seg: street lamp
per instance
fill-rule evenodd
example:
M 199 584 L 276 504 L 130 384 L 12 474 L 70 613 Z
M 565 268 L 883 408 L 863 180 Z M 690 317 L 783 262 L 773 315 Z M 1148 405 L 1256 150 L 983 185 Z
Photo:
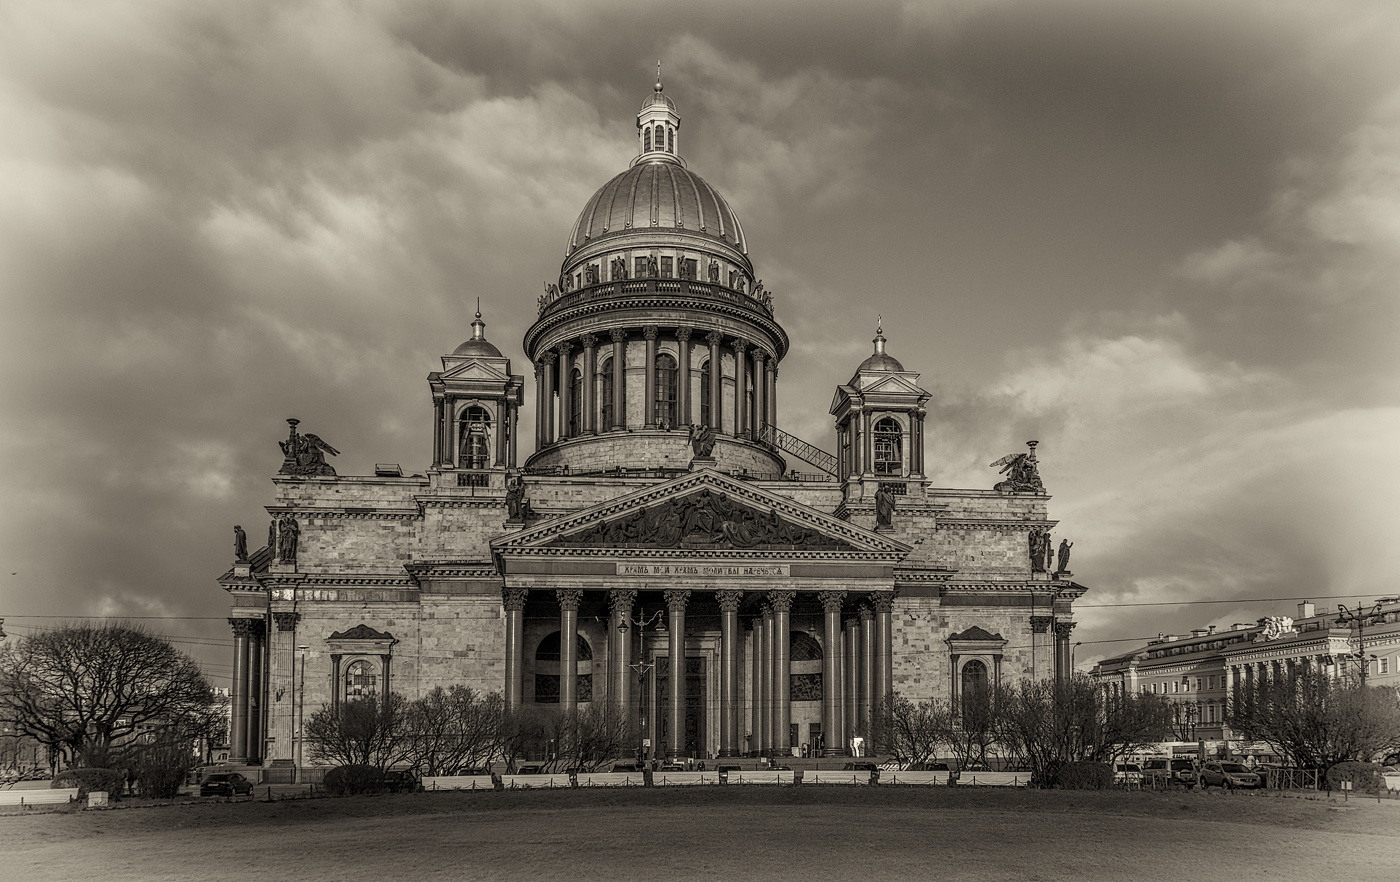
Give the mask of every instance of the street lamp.
M 1343 604 L 1338 604 L 1339 615 L 1338 624 L 1342 625 L 1355 624 L 1358 632 L 1358 648 L 1356 654 L 1360 663 L 1360 681 L 1363 688 L 1366 684 L 1369 665 L 1366 656 L 1364 640 L 1364 625 L 1383 622 L 1382 601 L 1377 601 L 1368 612 L 1359 606 L 1354 610 L 1350 609 Z
M 644 707 L 643 692 L 647 675 L 656 667 L 654 662 L 639 661 L 628 665 L 637 675 L 638 686 L 637 691 L 639 708 Z M 646 741 L 646 716 L 639 712 L 638 719 L 638 735 L 639 739 L 638 758 L 639 764 L 645 760 Z
M 297 780 L 300 784 L 300 775 L 302 770 L 303 754 L 302 750 L 303 732 L 306 653 L 310 647 L 306 645 L 297 645 L 297 654 L 300 659 L 300 676 L 297 691 L 296 728 L 295 736 Z

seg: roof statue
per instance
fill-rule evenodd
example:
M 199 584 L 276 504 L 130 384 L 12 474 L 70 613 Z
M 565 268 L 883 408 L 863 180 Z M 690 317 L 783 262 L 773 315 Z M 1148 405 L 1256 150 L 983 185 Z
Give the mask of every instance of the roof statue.
M 336 471 L 325 460 L 325 454 L 338 455 L 338 451 L 314 434 L 297 434 L 298 419 L 287 419 L 290 429 L 288 441 L 278 442 L 284 454 L 284 461 L 278 473 L 286 475 L 307 476 L 336 476 Z
M 1002 492 L 1015 492 L 1044 493 L 1045 489 L 1038 473 L 1038 462 L 1034 453 L 1039 441 L 1027 441 L 1029 452 L 1010 454 L 990 464 L 989 467 L 1000 468 L 1000 474 L 1006 474 L 1006 480 L 996 483 L 993 489 Z

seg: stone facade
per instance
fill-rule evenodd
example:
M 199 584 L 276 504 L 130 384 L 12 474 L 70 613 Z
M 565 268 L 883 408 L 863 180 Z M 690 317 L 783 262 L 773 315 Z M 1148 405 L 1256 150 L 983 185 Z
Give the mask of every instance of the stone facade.
M 471 337 L 431 375 L 433 462 L 417 475 L 384 466 L 371 476 L 279 474 L 273 480 L 270 541 L 218 580 L 231 596 L 235 649 L 233 757 L 297 762 L 300 721 L 323 705 L 395 691 L 411 699 L 454 683 L 503 694 L 509 707 L 606 708 L 635 720 L 651 755 L 729 756 L 809 749 L 838 755 L 869 734 L 871 710 L 888 694 L 956 701 L 964 678 L 976 672 L 1007 681 L 1068 675 L 1072 604 L 1085 589 L 1051 566 L 1033 567 L 1034 537 L 1053 528 L 1032 450 L 1015 461 L 1036 483 L 981 490 L 931 488 L 923 469 L 923 420 L 929 393 L 887 351 L 884 335 L 834 399 L 836 457 L 805 445 L 777 428 L 778 367 L 789 346 L 768 293 L 755 278 L 742 231 L 721 197 L 684 167 L 674 148 L 679 116 L 659 87 L 637 116 L 647 137 L 633 169 L 599 190 L 573 232 L 557 284 L 550 283 L 523 346 L 534 373 L 535 445 L 519 466 L 516 418 L 527 382 L 486 338 L 479 313 Z M 671 181 L 673 190 L 638 192 L 638 180 Z M 670 166 L 666 173 L 632 174 L 648 163 Z M 821 472 L 799 472 L 794 454 Z

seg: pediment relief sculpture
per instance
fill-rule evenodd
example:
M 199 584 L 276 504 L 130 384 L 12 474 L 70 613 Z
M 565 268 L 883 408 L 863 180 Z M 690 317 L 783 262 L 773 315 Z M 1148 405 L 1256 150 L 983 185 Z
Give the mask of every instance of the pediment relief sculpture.
M 773 508 L 765 511 L 732 500 L 725 494 L 704 489 L 693 495 L 667 501 L 657 506 L 556 538 L 551 544 L 558 546 L 640 546 L 666 548 L 734 548 L 780 550 L 811 549 L 854 550 L 849 543 L 784 519 Z

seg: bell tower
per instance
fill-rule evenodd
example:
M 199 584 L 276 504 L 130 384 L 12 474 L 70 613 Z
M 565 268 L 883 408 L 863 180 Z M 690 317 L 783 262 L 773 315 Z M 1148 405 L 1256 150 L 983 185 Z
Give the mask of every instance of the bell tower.
M 523 399 L 524 377 L 511 374 L 509 359 L 485 338 L 479 304 L 472 326 L 473 336 L 449 355 L 442 356 L 443 370 L 428 375 L 434 403 L 434 440 L 433 471 L 459 471 L 458 483 L 488 485 L 490 471 L 503 472 L 514 468 L 517 460 L 516 422 Z
M 846 504 L 869 503 L 881 485 L 887 485 L 896 496 L 922 496 L 925 477 L 923 455 L 923 422 L 930 393 L 918 386 L 919 373 L 905 370 L 901 363 L 887 352 L 881 322 L 877 322 L 877 334 L 873 341 L 875 351 L 857 369 L 849 382 L 838 387 L 831 407 L 837 435 L 837 478 L 842 482 Z

